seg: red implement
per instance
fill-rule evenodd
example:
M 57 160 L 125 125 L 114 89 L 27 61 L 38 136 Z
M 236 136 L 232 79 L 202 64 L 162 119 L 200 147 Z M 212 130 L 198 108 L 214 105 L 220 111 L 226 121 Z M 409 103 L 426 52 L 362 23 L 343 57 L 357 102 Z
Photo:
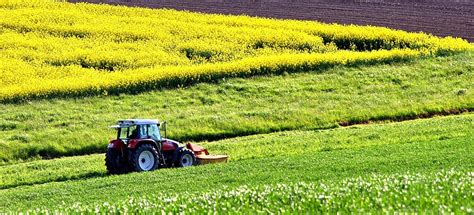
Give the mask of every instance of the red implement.
M 193 151 L 196 157 L 197 163 L 201 165 L 213 163 L 218 163 L 227 162 L 228 156 L 226 155 L 210 155 L 207 149 L 204 148 L 198 145 L 197 145 L 189 143 L 185 145 L 187 146 L 186 147 L 192 151 Z

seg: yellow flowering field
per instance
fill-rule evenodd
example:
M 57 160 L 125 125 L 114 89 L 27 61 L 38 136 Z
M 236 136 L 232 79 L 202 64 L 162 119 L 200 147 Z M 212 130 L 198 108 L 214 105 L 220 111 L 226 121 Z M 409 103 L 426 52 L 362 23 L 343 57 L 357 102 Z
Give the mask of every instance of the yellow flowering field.
M 254 75 L 317 70 L 338 65 L 352 65 L 382 63 L 404 60 L 427 56 L 452 54 L 474 48 L 467 41 L 455 38 L 440 38 L 422 33 L 411 33 L 379 27 L 348 26 L 307 21 L 279 20 L 241 16 L 212 15 L 163 9 L 132 8 L 117 6 L 85 4 L 74 4 L 50 0 L 0 0 L 0 102 L 14 102 L 37 98 L 67 97 L 139 92 L 154 89 L 183 86 L 204 81 L 211 81 L 226 77 L 245 77 Z

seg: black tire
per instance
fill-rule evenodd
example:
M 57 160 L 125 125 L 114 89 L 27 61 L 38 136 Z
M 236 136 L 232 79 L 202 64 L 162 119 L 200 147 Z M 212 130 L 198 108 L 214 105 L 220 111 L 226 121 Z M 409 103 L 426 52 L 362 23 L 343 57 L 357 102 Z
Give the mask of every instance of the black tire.
M 159 155 L 156 149 L 156 148 L 149 144 L 143 144 L 145 145 L 141 145 L 134 150 L 131 154 L 130 159 L 130 164 L 133 170 L 140 172 L 145 171 L 152 171 L 158 169 L 159 165 Z M 139 156 L 142 155 L 142 157 Z
M 182 148 L 178 153 L 177 159 L 175 162 L 175 167 L 186 167 L 196 165 L 196 159 L 195 155 L 191 150 L 184 148 Z
M 129 170 L 126 160 L 122 154 L 121 151 L 113 148 L 108 148 L 106 154 L 105 159 L 105 163 L 107 171 L 110 174 L 120 174 L 127 173 Z

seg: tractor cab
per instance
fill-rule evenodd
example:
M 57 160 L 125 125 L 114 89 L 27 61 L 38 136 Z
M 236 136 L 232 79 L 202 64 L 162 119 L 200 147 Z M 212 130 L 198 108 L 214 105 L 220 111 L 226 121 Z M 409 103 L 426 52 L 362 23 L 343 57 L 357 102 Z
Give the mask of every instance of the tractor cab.
M 159 129 L 160 122 L 156 120 L 119 120 L 117 125 L 111 126 L 113 128 L 117 129 L 117 140 L 121 140 L 128 144 L 130 139 L 151 139 L 159 143 L 163 140 L 160 133 L 160 127 Z

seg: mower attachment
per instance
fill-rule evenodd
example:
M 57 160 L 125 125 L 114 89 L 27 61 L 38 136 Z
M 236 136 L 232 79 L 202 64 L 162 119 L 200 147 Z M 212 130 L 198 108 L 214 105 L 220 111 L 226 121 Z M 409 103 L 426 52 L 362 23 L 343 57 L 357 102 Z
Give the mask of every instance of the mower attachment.
M 228 156 L 226 155 L 210 155 L 207 149 L 204 148 L 198 145 L 197 145 L 189 143 L 185 145 L 188 149 L 194 152 L 196 159 L 198 165 L 202 165 L 214 163 L 220 163 L 227 162 Z

